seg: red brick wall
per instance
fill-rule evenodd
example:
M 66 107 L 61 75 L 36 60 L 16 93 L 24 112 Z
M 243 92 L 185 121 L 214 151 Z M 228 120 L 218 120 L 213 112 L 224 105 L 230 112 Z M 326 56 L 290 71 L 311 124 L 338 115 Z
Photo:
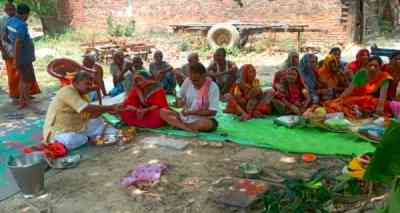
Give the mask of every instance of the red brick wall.
M 64 0 L 60 5 L 60 11 L 64 11 L 63 14 L 64 19 L 74 27 L 86 26 L 96 29 L 105 29 L 107 17 L 111 15 L 117 20 L 124 21 L 135 20 L 138 31 L 153 30 L 167 30 L 169 24 L 176 24 L 188 22 L 203 22 L 207 23 L 218 22 L 233 20 L 270 23 L 276 21 L 282 21 L 291 24 L 306 24 L 313 28 L 326 29 L 328 33 L 320 33 L 308 34 L 307 40 L 316 41 L 329 41 L 332 43 L 346 42 L 347 33 L 345 24 L 340 23 L 341 11 L 341 0 L 320 0 L 316 1 L 310 0 L 244 0 L 244 7 L 240 8 L 233 0 L 132 0 L 133 5 L 132 10 L 128 10 L 128 0 Z

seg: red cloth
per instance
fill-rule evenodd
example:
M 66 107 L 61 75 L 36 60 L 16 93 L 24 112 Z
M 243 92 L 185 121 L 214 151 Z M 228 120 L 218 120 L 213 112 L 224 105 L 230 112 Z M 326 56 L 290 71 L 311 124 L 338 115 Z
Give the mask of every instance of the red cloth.
M 301 80 L 299 74 L 296 76 L 298 76 L 295 82 L 294 82 L 290 84 L 289 82 L 285 81 L 287 78 L 289 70 L 284 70 L 276 73 L 274 77 L 273 83 L 274 97 L 275 98 L 279 100 L 285 99 L 287 101 L 292 104 L 298 104 L 305 100 L 305 98 L 302 91 L 304 89 L 304 85 Z M 279 90 L 277 85 L 281 85 L 285 90 L 286 91 Z
M 120 113 L 120 117 L 126 124 L 143 128 L 158 128 L 162 127 L 165 123 L 160 116 L 160 110 L 163 108 L 167 108 L 168 104 L 166 98 L 165 90 L 161 88 L 157 89 L 145 99 L 145 104 L 140 98 L 140 90 L 135 86 L 131 91 L 131 92 L 127 98 L 123 103 L 123 107 L 132 106 L 139 108 L 146 108 L 152 106 L 157 106 L 157 108 L 151 111 L 149 111 L 144 115 L 143 119 L 137 119 L 137 112 L 128 111 L 124 111 Z
M 361 60 L 361 56 L 362 56 L 364 52 L 367 52 L 369 56 L 369 50 L 367 49 L 360 49 L 357 54 L 356 56 L 356 60 L 348 64 L 347 68 L 348 68 L 351 73 L 352 71 L 352 74 L 356 73 L 360 68 L 362 68 Z
M 23 151 L 25 154 L 29 154 L 36 151 L 43 152 L 46 157 L 50 159 L 55 159 L 66 156 L 68 154 L 68 150 L 66 148 L 62 143 L 54 142 L 52 143 L 46 144 L 42 144 L 37 146 L 27 147 L 24 148 Z

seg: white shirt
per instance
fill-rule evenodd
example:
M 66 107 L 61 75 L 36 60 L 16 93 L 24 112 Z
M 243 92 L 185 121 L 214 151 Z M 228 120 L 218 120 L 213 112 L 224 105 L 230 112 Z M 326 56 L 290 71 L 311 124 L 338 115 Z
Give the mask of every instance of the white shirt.
M 189 78 L 185 78 L 187 79 L 183 82 L 180 92 L 180 97 L 183 98 L 184 102 L 184 109 L 188 110 L 189 111 L 194 111 L 199 110 L 196 104 L 197 97 L 199 90 L 196 89 Z M 220 95 L 219 89 L 216 83 L 215 82 L 211 82 L 208 94 L 208 99 L 209 105 L 208 109 L 211 111 L 218 111 L 219 107 L 219 103 Z M 188 116 L 184 116 L 181 114 L 181 118 L 183 122 L 188 123 L 192 123 L 198 121 L 201 116 L 193 115 Z M 211 116 L 210 118 L 211 118 L 215 116 Z

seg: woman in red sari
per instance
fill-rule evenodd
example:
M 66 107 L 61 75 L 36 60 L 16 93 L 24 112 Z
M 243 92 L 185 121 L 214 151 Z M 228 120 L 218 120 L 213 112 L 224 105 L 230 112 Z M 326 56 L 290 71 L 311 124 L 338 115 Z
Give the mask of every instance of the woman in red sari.
M 254 66 L 250 64 L 246 64 L 241 67 L 241 77 L 240 81 L 234 84 L 230 91 L 225 97 L 228 101 L 228 105 L 224 111 L 226 113 L 234 114 L 240 116 L 242 120 L 248 120 L 252 118 L 258 118 L 262 116 L 271 112 L 271 108 L 265 99 L 265 98 L 260 86 L 260 81 L 256 77 L 256 70 Z
M 168 108 L 168 104 L 166 99 L 166 95 L 165 91 L 157 82 L 149 80 L 145 80 L 144 77 L 136 73 L 133 77 L 134 85 L 128 97 L 124 101 L 121 106 L 122 110 L 120 114 L 121 119 L 127 124 L 133 126 L 144 128 L 160 128 L 166 123 L 161 119 L 160 114 L 161 109 Z
M 390 62 L 389 64 L 385 64 L 382 68 L 382 71 L 387 73 L 391 75 L 393 79 L 390 83 L 389 85 L 387 98 L 390 100 L 399 100 L 400 97 L 396 97 L 400 94 L 397 94 L 397 88 L 399 87 L 400 77 L 400 51 L 393 53 L 390 58 Z
M 297 67 L 291 67 L 289 69 L 277 72 L 274 77 L 273 84 L 273 99 L 272 101 L 274 109 L 280 114 L 296 114 L 300 115 L 306 110 L 310 102 L 310 100 L 307 94 L 306 89 L 300 77 L 299 72 Z
M 370 53 L 368 49 L 360 49 L 357 54 L 356 56 L 356 60 L 348 64 L 347 68 L 347 72 L 351 78 L 351 76 L 352 76 L 362 68 L 366 68 L 367 64 L 368 64 L 368 60 L 370 56 Z
M 381 71 L 382 60 L 378 57 L 371 57 L 368 62 L 367 69 L 361 69 L 354 75 L 350 85 L 339 98 L 334 100 L 325 102 L 323 105 L 328 112 L 343 112 L 346 116 L 351 118 L 358 117 L 365 115 L 369 116 L 374 113 L 390 117 L 391 113 L 387 99 L 387 94 L 389 82 L 392 78 L 389 74 Z

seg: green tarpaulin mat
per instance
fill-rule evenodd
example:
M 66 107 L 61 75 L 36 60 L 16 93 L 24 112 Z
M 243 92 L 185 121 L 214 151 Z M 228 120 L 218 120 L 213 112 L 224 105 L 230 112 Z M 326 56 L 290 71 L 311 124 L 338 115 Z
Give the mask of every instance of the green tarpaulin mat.
M 223 114 L 217 117 L 219 123 L 219 127 L 217 131 L 213 133 L 200 133 L 197 137 L 202 140 L 217 141 L 231 141 L 242 145 L 246 145 L 279 150 L 284 152 L 303 153 L 311 153 L 331 155 L 345 155 L 362 154 L 368 152 L 373 152 L 375 149 L 373 145 L 355 136 L 348 134 L 328 132 L 317 128 L 287 128 L 282 126 L 278 126 L 273 123 L 273 117 L 262 119 L 256 119 L 243 122 L 236 117 Z M 148 131 L 180 137 L 190 137 L 196 136 L 191 133 L 170 128 L 163 128 L 159 129 L 148 129 Z

